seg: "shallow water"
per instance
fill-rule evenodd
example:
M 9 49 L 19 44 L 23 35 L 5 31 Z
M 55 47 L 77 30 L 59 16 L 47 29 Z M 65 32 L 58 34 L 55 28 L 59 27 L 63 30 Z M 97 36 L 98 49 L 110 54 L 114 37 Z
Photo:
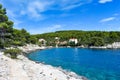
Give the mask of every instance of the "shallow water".
M 120 50 L 112 50 L 96 49 L 89 49 L 73 48 L 51 48 L 53 49 L 48 49 L 34 52 L 30 54 L 27 55 L 29 59 L 34 60 L 32 61 L 42 62 L 55 66 L 60 66 L 64 69 L 65 69 L 76 72 L 78 75 L 82 75 L 86 77 L 90 80 L 120 80 Z

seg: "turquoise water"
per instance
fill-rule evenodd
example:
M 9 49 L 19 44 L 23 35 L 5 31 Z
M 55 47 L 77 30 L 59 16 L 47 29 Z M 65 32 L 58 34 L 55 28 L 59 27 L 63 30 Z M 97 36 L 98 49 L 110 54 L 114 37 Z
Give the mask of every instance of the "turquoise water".
M 55 66 L 60 66 L 64 69 L 65 69 L 76 72 L 78 75 L 82 75 L 86 77 L 90 80 L 120 80 L 120 50 L 111 50 L 95 49 L 89 49 L 73 48 L 51 48 L 53 49 L 48 49 L 34 52 L 30 54 L 27 55 L 29 59 L 40 62 L 44 62 L 45 64 L 49 64 Z

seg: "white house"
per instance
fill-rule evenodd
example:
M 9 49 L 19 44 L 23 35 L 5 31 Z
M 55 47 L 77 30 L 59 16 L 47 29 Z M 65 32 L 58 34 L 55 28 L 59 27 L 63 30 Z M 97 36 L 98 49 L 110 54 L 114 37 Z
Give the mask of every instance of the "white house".
M 56 42 L 55 40 L 56 46 L 57 48 L 59 43 L 60 43 L 59 39 L 61 39 L 59 37 L 55 37 Z
M 45 46 L 47 41 L 44 39 L 39 39 L 39 42 L 41 42 L 41 46 Z
M 75 42 L 76 45 L 78 43 L 78 39 L 74 38 L 70 39 L 69 38 L 69 42 Z

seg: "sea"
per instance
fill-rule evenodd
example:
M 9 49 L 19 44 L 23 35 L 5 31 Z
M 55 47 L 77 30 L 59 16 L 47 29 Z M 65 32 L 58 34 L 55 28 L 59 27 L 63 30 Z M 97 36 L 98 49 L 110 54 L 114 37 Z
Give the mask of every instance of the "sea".
M 27 54 L 27 57 L 31 60 L 54 66 L 55 67 L 60 67 L 68 71 L 72 71 L 81 76 L 85 76 L 88 80 L 120 80 L 120 49 L 97 49 L 81 48 L 49 48 L 51 49 L 40 50 L 33 52 L 29 54 Z

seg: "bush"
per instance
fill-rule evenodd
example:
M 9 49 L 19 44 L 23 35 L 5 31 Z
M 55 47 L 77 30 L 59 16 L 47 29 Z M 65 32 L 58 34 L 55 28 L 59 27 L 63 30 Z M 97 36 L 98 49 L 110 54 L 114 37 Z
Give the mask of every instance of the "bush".
M 0 49 L 3 49 L 4 48 L 4 44 L 2 40 L 0 40 Z
M 25 44 L 23 42 L 19 41 L 13 41 L 12 45 L 17 46 L 23 46 Z
M 90 41 L 89 46 L 104 46 L 105 44 L 104 39 L 100 37 L 92 37 Z
M 22 51 L 20 49 L 16 48 L 17 49 L 8 49 L 4 51 L 5 56 L 6 55 L 11 55 L 9 56 L 13 59 L 17 59 L 17 55 L 19 55 Z

